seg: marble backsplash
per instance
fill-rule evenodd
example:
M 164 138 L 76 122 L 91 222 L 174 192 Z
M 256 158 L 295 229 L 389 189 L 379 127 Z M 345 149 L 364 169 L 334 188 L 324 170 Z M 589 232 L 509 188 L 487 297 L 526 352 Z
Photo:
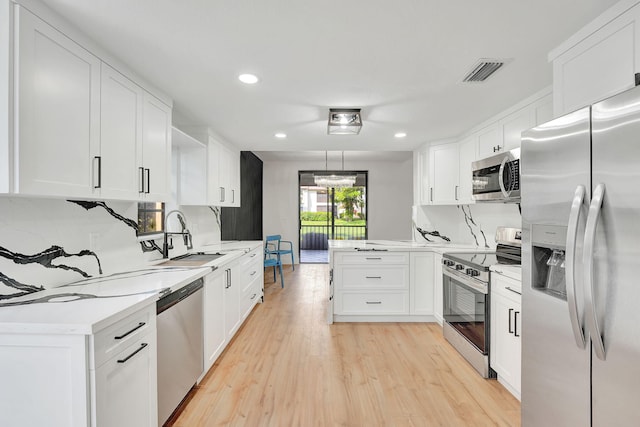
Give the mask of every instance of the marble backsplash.
M 144 252 L 135 231 L 137 220 L 137 202 L 92 202 L 26 198 L 0 197 L 0 300 L 6 300 L 19 295 L 57 286 L 80 279 L 101 274 L 110 274 L 146 267 L 151 261 L 162 258 L 159 252 Z M 220 242 L 219 209 L 206 207 L 180 207 L 187 219 L 187 225 L 193 236 L 194 247 Z M 187 251 L 181 238 L 174 238 L 170 256 L 177 256 Z M 167 227 L 171 230 L 180 230 L 174 215 Z M 166 206 L 167 212 L 176 206 Z M 156 242 L 161 246 L 162 238 Z
M 502 226 L 521 228 L 521 215 L 517 204 L 485 203 L 480 204 L 449 206 L 414 206 L 414 224 L 427 232 L 437 230 L 440 234 L 449 237 L 452 242 L 470 244 L 480 247 L 495 248 L 495 232 L 497 227 Z M 424 238 L 414 229 L 414 240 L 420 241 Z M 429 238 L 438 242 L 438 237 Z

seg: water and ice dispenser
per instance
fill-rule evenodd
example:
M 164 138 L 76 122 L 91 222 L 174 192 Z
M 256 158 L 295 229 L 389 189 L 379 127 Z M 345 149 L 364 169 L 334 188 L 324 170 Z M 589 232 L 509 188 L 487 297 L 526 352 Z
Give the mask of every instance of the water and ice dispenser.
M 551 225 L 540 225 L 534 224 L 532 227 L 532 234 L 531 238 L 532 246 L 532 285 L 533 289 L 543 292 L 560 299 L 566 300 L 565 257 L 567 227 Z

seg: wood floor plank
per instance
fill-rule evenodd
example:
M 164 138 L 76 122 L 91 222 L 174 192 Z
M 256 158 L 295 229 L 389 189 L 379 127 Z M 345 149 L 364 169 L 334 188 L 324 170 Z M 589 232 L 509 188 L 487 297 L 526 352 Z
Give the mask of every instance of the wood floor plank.
M 265 302 L 256 307 L 234 339 L 201 383 L 193 397 L 173 424 L 177 427 L 216 426 L 463 426 L 520 426 L 520 403 L 496 381 L 482 379 L 444 339 L 440 325 L 421 323 L 341 323 L 330 325 L 326 323 L 328 268 L 326 264 L 303 264 L 294 271 L 286 268 L 284 290 L 267 275 L 265 282 Z

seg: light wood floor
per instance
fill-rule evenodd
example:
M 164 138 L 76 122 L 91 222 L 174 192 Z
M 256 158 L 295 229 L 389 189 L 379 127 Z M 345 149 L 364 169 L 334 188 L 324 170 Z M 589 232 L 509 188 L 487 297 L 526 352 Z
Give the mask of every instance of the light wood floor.
M 344 323 L 327 325 L 325 312 L 328 265 L 302 264 L 293 272 L 286 267 L 284 289 L 270 281 L 273 276 L 265 274 L 265 302 L 256 307 L 236 337 L 204 379 L 193 397 L 173 425 L 186 427 L 223 425 L 244 426 L 520 426 L 520 403 L 496 381 L 482 379 L 443 338 L 441 328 L 436 324 L 414 323 Z

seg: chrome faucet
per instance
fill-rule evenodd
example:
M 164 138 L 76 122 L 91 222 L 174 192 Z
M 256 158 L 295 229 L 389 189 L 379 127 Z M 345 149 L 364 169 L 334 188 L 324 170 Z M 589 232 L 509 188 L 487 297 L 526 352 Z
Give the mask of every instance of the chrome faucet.
M 162 251 L 163 258 L 168 258 L 169 249 L 173 249 L 172 241 L 169 236 L 176 235 L 182 235 L 183 237 L 184 243 L 189 250 L 193 248 L 192 241 L 192 236 L 189 230 L 187 229 L 186 218 L 185 214 L 179 210 L 172 210 L 166 214 L 164 222 L 166 228 L 168 225 L 168 219 L 171 214 L 176 213 L 178 219 L 181 225 L 182 231 L 178 232 L 174 232 L 164 231 L 164 240 L 163 244 Z

